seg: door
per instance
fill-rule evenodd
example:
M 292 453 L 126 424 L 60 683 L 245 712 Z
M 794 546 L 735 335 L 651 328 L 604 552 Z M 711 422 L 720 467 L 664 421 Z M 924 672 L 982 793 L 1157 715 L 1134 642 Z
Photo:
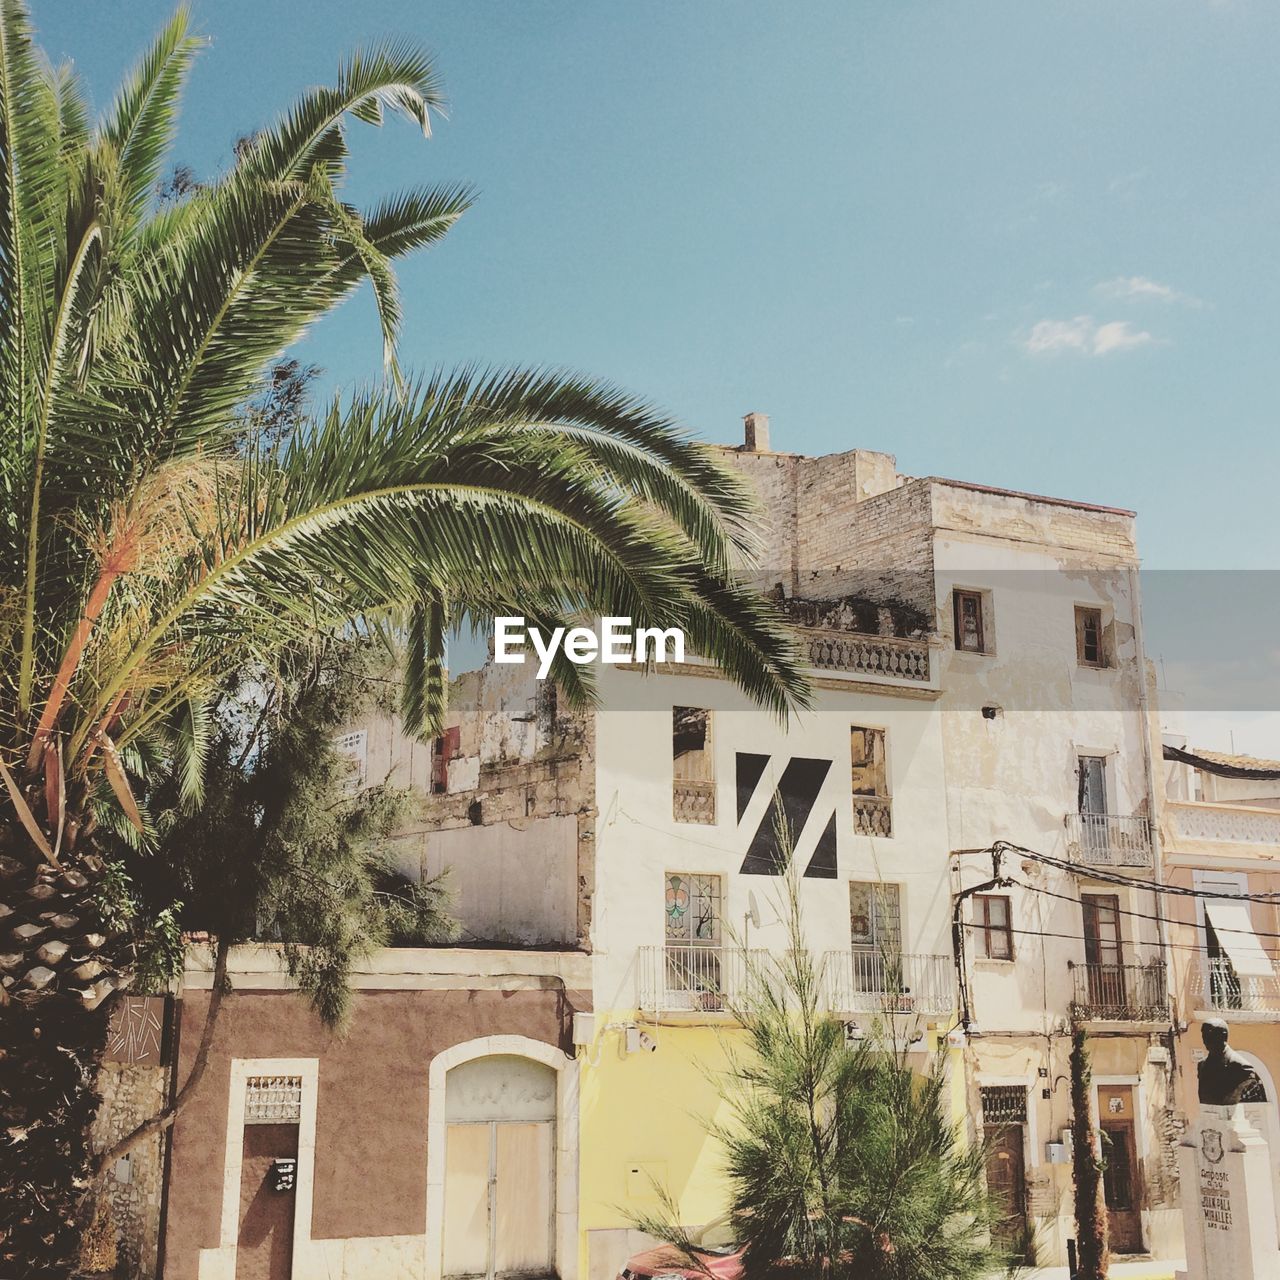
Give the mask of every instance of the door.
M 509 1123 L 493 1122 L 449 1124 L 446 1135 L 444 1273 L 448 1277 L 501 1277 L 550 1275 L 553 1271 L 552 1212 L 554 1166 L 554 1125 L 550 1122 Z
M 1081 839 L 1086 850 L 1092 850 L 1105 860 L 1109 847 L 1107 826 L 1106 763 L 1105 756 L 1078 756 L 1078 805 L 1081 827 Z
M 992 1221 L 991 1234 L 994 1242 L 1020 1258 L 1026 1255 L 1029 1239 L 1025 1185 L 1023 1129 L 1021 1125 L 1006 1125 L 994 1131 L 987 1129 L 986 1182 L 992 1205 Z
M 1090 1004 L 1105 1010 L 1123 1011 L 1127 1006 L 1118 896 L 1113 894 L 1083 894 L 1082 899 L 1083 926 Z
M 1142 1251 L 1139 1182 L 1133 1121 L 1102 1118 L 1100 1123 L 1102 1139 L 1104 1198 L 1107 1211 L 1110 1248 L 1117 1253 L 1136 1253 Z
M 451 1279 L 547 1276 L 554 1273 L 556 1072 L 549 1066 L 512 1055 L 494 1055 L 459 1065 L 446 1075 L 446 1106 L 443 1274 Z
M 235 1280 L 288 1280 L 292 1272 L 292 1248 L 296 1191 L 291 1188 L 278 1190 L 274 1171 L 277 1160 L 297 1160 L 299 1126 L 294 1123 L 253 1123 L 245 1125 L 243 1133 L 239 1227 L 235 1263 Z
M 902 988 L 902 964 L 900 887 L 897 883 L 852 881 L 850 885 L 850 914 L 853 991 L 867 993 L 899 993 Z

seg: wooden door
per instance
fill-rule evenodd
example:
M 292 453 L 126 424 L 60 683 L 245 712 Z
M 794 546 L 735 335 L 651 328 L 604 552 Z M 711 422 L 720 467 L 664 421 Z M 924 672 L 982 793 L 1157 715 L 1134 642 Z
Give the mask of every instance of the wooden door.
M 493 1271 L 496 1276 L 547 1275 L 553 1271 L 552 1209 L 553 1199 L 553 1125 L 543 1122 L 526 1123 L 500 1123 L 495 1126 L 495 1221 Z
M 1083 927 L 1090 1002 L 1094 1005 L 1122 1009 L 1127 1006 L 1118 896 L 1114 894 L 1086 894 L 1082 896 Z
M 450 1277 L 482 1276 L 488 1273 L 490 1233 L 491 1167 L 492 1125 L 485 1123 L 465 1123 L 447 1125 L 445 1165 L 445 1221 L 443 1251 L 443 1273 Z
M 451 1124 L 446 1129 L 444 1275 L 452 1280 L 471 1277 L 549 1276 L 554 1270 L 554 1125 L 550 1122 L 491 1121 Z
M 1023 1130 L 1021 1125 L 1007 1125 L 994 1131 L 987 1129 L 988 1147 L 986 1159 L 986 1175 L 988 1194 L 992 1202 L 992 1237 L 994 1242 L 1020 1256 L 1026 1252 L 1029 1238 L 1026 1201 Z
M 1102 1131 L 1104 1197 L 1108 1215 L 1108 1228 L 1110 1247 L 1115 1253 L 1136 1253 L 1142 1251 L 1140 1179 L 1137 1161 L 1134 1125 L 1131 1119 L 1104 1119 L 1099 1123 Z
M 239 1230 L 237 1242 L 235 1280 L 289 1280 L 292 1272 L 292 1251 L 296 1190 L 276 1191 L 272 1170 L 276 1159 L 296 1159 L 298 1155 L 298 1124 L 246 1124 L 243 1133 Z

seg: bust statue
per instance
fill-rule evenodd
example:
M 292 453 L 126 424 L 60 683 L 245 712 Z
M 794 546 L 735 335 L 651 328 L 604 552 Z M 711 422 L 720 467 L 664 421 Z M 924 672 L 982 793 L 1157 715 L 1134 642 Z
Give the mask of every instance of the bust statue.
M 1236 1051 L 1228 1047 L 1228 1026 L 1222 1019 L 1209 1019 L 1202 1025 L 1202 1039 L 1208 1054 L 1197 1066 L 1199 1103 L 1207 1105 L 1230 1106 L 1243 1102 L 1266 1101 L 1265 1090 L 1254 1068 Z

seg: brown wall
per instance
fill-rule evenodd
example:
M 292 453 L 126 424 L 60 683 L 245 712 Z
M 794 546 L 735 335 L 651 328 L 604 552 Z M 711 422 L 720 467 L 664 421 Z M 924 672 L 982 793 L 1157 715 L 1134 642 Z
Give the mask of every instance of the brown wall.
M 166 1280 L 195 1280 L 199 1249 L 218 1246 L 231 1058 L 314 1057 L 320 1059 L 312 1239 L 424 1233 L 425 1228 L 428 1071 L 432 1056 L 448 1047 L 487 1035 L 519 1035 L 571 1049 L 572 1012 L 591 1007 L 587 993 L 550 990 L 361 992 L 353 996 L 351 1021 L 345 1036 L 325 1030 L 300 994 L 285 992 L 231 992 L 223 1002 L 207 1073 L 175 1123 L 166 1230 Z M 189 991 L 181 1004 L 180 1080 L 185 1079 L 199 1039 L 208 998 L 205 992 Z

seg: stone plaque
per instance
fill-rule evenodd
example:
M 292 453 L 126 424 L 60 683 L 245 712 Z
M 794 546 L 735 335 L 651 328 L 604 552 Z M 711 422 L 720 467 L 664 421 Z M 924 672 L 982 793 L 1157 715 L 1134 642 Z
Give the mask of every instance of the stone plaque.
M 1181 1193 L 1187 1254 L 1186 1280 L 1269 1280 L 1280 1275 L 1280 1253 L 1267 1143 L 1245 1117 L 1243 1107 L 1203 1105 L 1198 1122 L 1188 1129 L 1180 1146 Z

